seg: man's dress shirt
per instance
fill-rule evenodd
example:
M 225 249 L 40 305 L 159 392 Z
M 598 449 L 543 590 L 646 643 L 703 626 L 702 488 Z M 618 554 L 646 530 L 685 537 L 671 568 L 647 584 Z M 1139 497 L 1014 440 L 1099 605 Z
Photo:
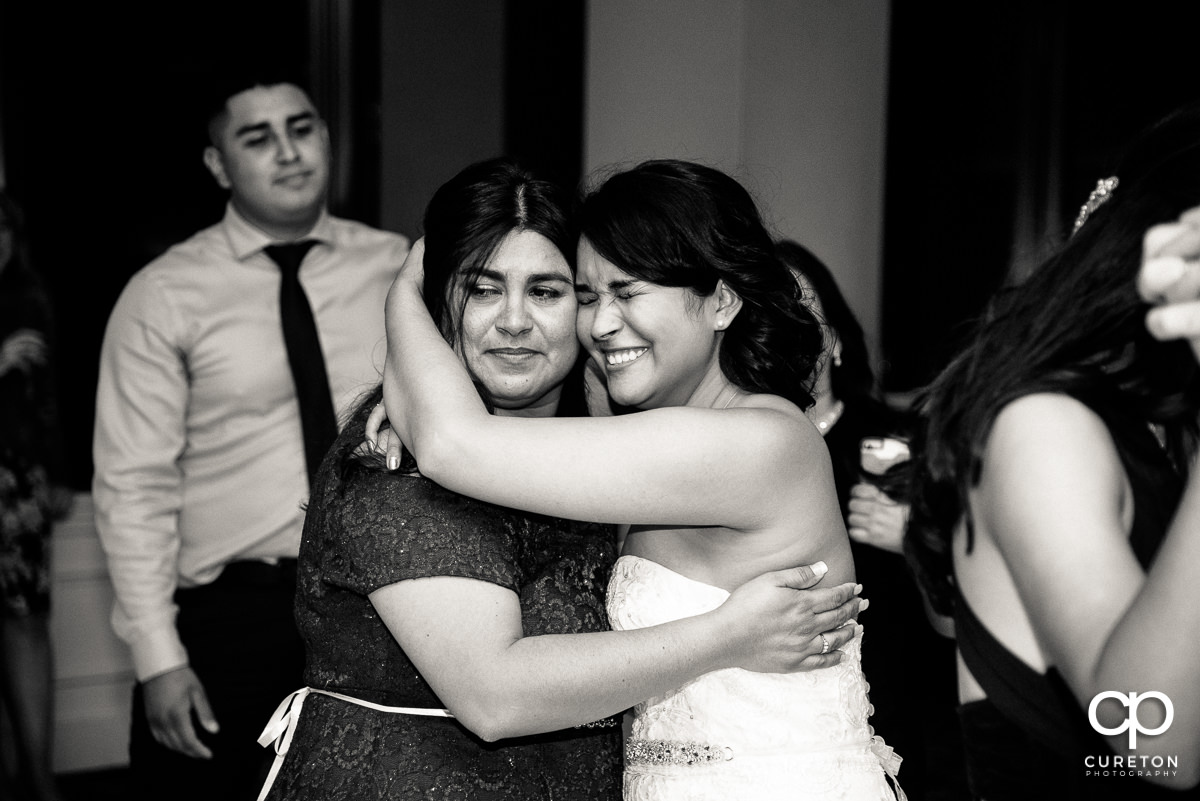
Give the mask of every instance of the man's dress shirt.
M 281 330 L 278 267 L 262 250 L 273 240 L 242 218 L 230 204 L 222 221 L 173 247 L 132 277 L 109 318 L 102 349 L 94 440 L 96 522 L 115 590 L 114 630 L 131 648 L 137 679 L 144 680 L 187 664 L 187 655 L 175 630 L 174 589 L 211 583 L 229 562 L 297 556 L 308 487 L 299 409 Z M 385 354 L 384 303 L 387 291 L 409 248 L 405 237 L 323 214 L 309 237 L 318 241 L 301 266 L 300 279 L 313 309 L 339 421 L 361 395 L 380 381 Z

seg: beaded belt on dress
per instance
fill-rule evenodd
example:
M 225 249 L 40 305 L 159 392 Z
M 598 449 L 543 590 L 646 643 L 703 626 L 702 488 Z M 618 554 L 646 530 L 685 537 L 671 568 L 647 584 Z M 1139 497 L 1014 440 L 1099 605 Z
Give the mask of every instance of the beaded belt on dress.
M 399 707 L 385 706 L 343 694 L 309 687 L 304 687 L 288 695 L 275 711 L 258 740 L 259 744 L 264 747 L 274 743 L 276 755 L 264 785 L 258 797 L 258 801 L 263 801 L 269 792 L 287 754 L 305 698 L 312 692 L 387 713 L 454 718 L 453 714 L 447 709 Z
M 731 748 L 694 742 L 641 739 L 631 739 L 626 743 L 625 752 L 626 764 L 669 765 L 693 765 L 732 760 L 734 755 Z
M 625 762 L 627 766 L 646 765 L 670 765 L 691 766 L 732 761 L 736 755 L 731 747 L 696 742 L 642 739 L 630 739 L 625 745 Z M 872 736 L 869 742 L 869 750 L 891 782 L 898 801 L 906 801 L 906 797 L 898 783 L 897 776 L 902 760 L 881 737 Z

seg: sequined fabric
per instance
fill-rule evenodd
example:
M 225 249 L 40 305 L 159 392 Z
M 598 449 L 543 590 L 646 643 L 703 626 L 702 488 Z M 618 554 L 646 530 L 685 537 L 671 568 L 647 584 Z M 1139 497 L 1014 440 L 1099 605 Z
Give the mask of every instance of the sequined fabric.
M 472 577 L 512 589 L 520 597 L 525 635 L 595 631 L 607 628 L 603 600 L 613 554 L 612 534 L 604 527 L 530 515 L 458 496 L 417 475 L 392 475 L 355 466 L 340 483 L 322 469 L 308 516 L 300 556 L 297 619 L 307 646 L 306 684 L 389 706 L 444 707 L 396 643 L 366 597 L 373 590 L 402 579 L 430 576 Z M 495 743 L 482 742 L 454 720 L 388 714 L 315 694 L 304 705 L 289 751 L 268 798 L 368 801 L 372 799 L 444 799 L 491 801 L 535 799 L 614 799 L 620 796 L 620 727 L 587 727 Z
M 645 740 L 631 739 L 626 743 L 625 750 L 626 765 L 660 764 L 694 765 L 718 761 L 730 761 L 733 757 L 732 748 L 716 746 L 710 744 L 655 740 Z
M 651 698 L 636 707 L 624 782 L 625 801 L 734 801 L 833 800 L 878 801 L 895 798 L 883 768 L 894 769 L 896 761 L 869 729 L 867 685 L 860 668 L 861 635 L 842 648 L 846 655 L 836 667 L 800 674 L 763 674 L 734 669 L 711 672 L 663 696 Z M 654 562 L 631 555 L 618 559 L 609 589 L 608 606 L 612 626 L 620 630 L 639 628 L 710 611 L 729 597 L 727 591 L 684 577 Z

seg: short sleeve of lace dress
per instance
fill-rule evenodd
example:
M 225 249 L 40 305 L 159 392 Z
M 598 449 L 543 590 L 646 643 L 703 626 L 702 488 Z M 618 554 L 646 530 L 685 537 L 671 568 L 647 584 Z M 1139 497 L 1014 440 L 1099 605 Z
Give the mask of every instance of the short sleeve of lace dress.
M 325 579 L 365 595 L 380 587 L 406 579 L 435 576 L 452 576 L 485 580 L 516 591 L 520 578 L 518 560 L 521 549 L 514 512 L 450 492 L 424 477 L 371 472 L 345 484 L 344 493 L 326 512 L 327 557 Z

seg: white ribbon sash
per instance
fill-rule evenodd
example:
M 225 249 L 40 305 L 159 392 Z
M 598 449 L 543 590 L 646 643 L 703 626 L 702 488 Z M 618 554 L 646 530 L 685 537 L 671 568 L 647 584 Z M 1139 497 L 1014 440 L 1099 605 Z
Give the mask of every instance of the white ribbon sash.
M 894 749 L 886 744 L 882 737 L 872 736 L 870 746 L 872 751 L 878 759 L 885 773 L 891 780 L 892 786 L 898 801 L 907 801 L 907 797 L 899 784 L 897 775 L 903 760 L 901 756 L 895 753 Z
M 263 801 L 271 788 L 287 753 L 306 697 L 311 693 L 320 694 L 379 711 L 388 713 L 453 718 L 453 714 L 447 709 L 395 707 L 382 705 L 334 692 L 308 687 L 304 687 L 288 695 L 277 708 L 258 739 L 259 744 L 264 747 L 274 743 L 276 755 L 264 785 L 258 797 L 258 801 Z

